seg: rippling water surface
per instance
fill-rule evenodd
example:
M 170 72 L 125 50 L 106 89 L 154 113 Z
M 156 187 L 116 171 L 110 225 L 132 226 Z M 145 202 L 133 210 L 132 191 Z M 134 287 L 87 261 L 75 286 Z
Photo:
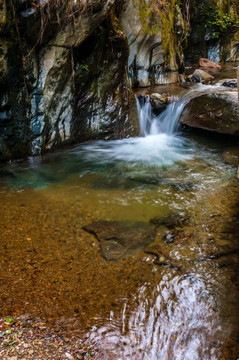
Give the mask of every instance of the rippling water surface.
M 203 360 L 236 359 L 239 352 L 239 311 L 238 302 L 239 224 L 238 183 L 233 154 L 238 146 L 230 140 L 222 139 L 209 140 L 202 136 L 170 131 L 162 132 L 153 119 L 153 130 L 147 136 L 106 142 L 101 141 L 84 144 L 40 158 L 31 158 L 21 162 L 13 162 L 0 167 L 1 229 L 1 313 L 5 315 L 28 313 L 48 320 L 51 324 L 77 332 L 94 350 L 96 359 L 113 360 Z M 169 216 L 176 220 L 172 223 L 162 222 L 158 223 L 155 241 L 147 247 L 116 263 L 107 262 L 101 257 L 99 241 L 92 235 L 85 232 L 82 227 L 94 221 L 139 221 L 148 222 L 153 219 L 165 219 Z

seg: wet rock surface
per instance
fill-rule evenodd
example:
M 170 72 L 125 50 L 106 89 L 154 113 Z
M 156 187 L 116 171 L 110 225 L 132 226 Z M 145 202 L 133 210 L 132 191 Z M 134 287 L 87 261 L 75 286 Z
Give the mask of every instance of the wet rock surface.
M 142 2 L 139 0 L 129 0 L 124 4 L 120 19 L 124 33 L 127 35 L 129 41 L 130 51 L 128 62 L 128 71 L 130 80 L 133 86 L 138 87 L 146 87 L 152 85 L 175 83 L 179 81 L 178 68 L 178 56 L 182 56 L 181 50 L 170 55 L 170 60 L 169 60 L 164 48 L 163 43 L 164 41 L 161 28 L 159 27 L 156 32 L 152 32 L 151 16 L 148 16 L 146 12 L 146 7 L 142 12 Z M 150 29 L 145 29 L 145 21 L 149 28 Z
M 222 80 L 218 83 L 221 84 L 223 86 L 231 88 L 236 88 L 237 86 L 237 79 L 224 79 L 226 80 Z
M 100 242 L 101 252 L 103 258 L 107 260 L 112 262 L 121 260 L 129 255 L 133 252 L 139 250 L 143 248 L 153 241 L 155 237 L 155 228 L 153 225 L 141 222 L 130 223 L 124 222 L 98 221 L 83 227 L 83 229 L 95 235 Z
M 232 92 L 216 93 L 206 94 L 200 95 L 194 98 L 187 104 L 182 113 L 180 119 L 180 123 L 192 127 L 198 128 L 215 132 L 220 134 L 239 135 L 239 125 L 238 121 L 239 113 L 238 100 L 238 96 L 237 92 L 230 91 Z
M 155 113 L 155 114 L 159 114 L 161 112 L 166 109 L 167 105 L 171 103 L 172 101 L 172 97 L 171 99 L 170 94 L 162 93 L 163 94 L 157 93 L 153 93 L 151 94 L 150 95 L 150 102 L 152 106 L 152 108 Z
M 187 80 L 191 81 L 192 82 L 205 82 L 213 79 L 214 77 L 207 72 L 201 69 L 196 69 L 192 75 L 188 76 Z
M 70 1 L 68 5 L 60 0 L 55 7 L 54 2 L 43 1 L 37 6 L 29 2 L 16 4 L 15 14 L 11 11 L 11 3 L 6 8 L 5 1 L 0 3 L 4 10 L 4 16 L 0 21 L 0 37 L 3 41 L 0 46 L 0 80 L 1 84 L 0 97 L 0 161 L 15 158 L 22 158 L 29 155 L 35 155 L 70 144 L 94 138 L 121 138 L 138 134 L 136 103 L 135 98 L 130 88 L 125 70 L 128 59 L 128 44 L 125 36 L 120 28 L 114 8 L 115 0 L 100 1 L 90 0 L 84 6 L 79 2 Z M 20 25 L 17 32 L 14 24 L 18 21 Z M 20 37 L 22 46 L 18 43 Z
M 173 229 L 176 227 L 182 227 L 188 223 L 189 221 L 189 216 L 186 215 L 181 213 L 173 213 L 165 217 L 160 217 L 158 218 L 156 217 L 150 220 L 151 223 L 157 226 L 161 226 L 161 225 L 165 226 L 169 229 Z
M 235 166 L 236 167 L 238 167 L 239 165 L 239 149 L 236 147 L 232 147 L 227 149 L 226 150 L 223 154 L 223 157 L 226 162 Z
M 149 254 L 154 256 L 155 258 L 153 263 L 160 266 L 164 266 L 178 270 L 180 269 L 180 261 L 173 260 L 168 252 L 162 249 L 162 247 L 155 245 L 156 246 L 149 247 L 144 250 L 146 254 Z

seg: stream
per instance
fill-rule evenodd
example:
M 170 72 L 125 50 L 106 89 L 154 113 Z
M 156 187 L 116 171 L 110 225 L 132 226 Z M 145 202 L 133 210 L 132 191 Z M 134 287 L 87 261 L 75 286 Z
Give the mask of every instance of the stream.
M 239 188 L 236 176 L 237 168 L 231 160 L 239 145 L 230 138 L 210 137 L 196 132 L 184 131 L 178 126 L 178 120 L 185 105 L 196 91 L 213 91 L 213 86 L 194 85 L 179 95 L 177 100 L 158 116 L 152 116 L 150 103 L 146 100 L 143 104 L 138 102 L 141 136 L 122 140 L 90 142 L 40 157 L 0 165 L 1 237 L 0 246 L 0 311 L 2 316 L 19 316 L 23 314 L 45 319 L 59 331 L 73 332 L 94 349 L 96 359 L 107 360 L 237 360 L 239 353 L 239 308 L 238 304 L 239 288 Z M 83 229 L 86 225 L 102 221 L 137 224 L 137 222 L 156 224 L 154 240 L 115 262 L 104 260 L 100 242 L 96 237 Z

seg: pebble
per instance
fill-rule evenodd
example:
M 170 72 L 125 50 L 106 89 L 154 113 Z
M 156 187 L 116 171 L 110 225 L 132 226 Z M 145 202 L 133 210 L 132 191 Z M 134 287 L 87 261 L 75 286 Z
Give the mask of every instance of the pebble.
M 66 352 L 65 354 L 66 358 L 70 360 L 74 360 L 74 358 L 70 353 Z

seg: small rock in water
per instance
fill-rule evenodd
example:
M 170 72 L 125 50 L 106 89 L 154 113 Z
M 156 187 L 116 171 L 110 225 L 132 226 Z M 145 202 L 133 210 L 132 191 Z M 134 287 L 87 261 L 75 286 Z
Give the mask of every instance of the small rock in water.
M 201 80 L 202 81 L 208 81 L 214 78 L 214 77 L 207 72 L 203 70 L 199 69 L 196 69 L 193 74 L 193 76 L 198 76 Z
M 178 234 L 178 232 L 176 231 L 172 231 L 174 232 L 167 232 L 163 237 L 163 241 L 166 243 L 170 243 L 174 242 Z
M 233 165 L 237 167 L 239 166 L 239 148 L 237 147 L 229 147 L 231 148 L 227 148 L 225 152 L 223 153 L 223 157 L 226 162 L 227 163 Z
M 154 264 L 162 266 L 170 267 L 176 269 L 180 269 L 180 267 L 177 261 L 174 261 L 174 260 L 170 258 L 170 256 L 163 251 L 162 250 L 159 245 L 155 245 L 151 247 L 148 247 L 143 251 L 147 254 L 154 255 L 156 258 L 154 262 Z
M 227 79 L 229 80 L 225 80 L 222 82 L 222 86 L 233 88 L 236 88 L 237 86 L 237 79 Z
M 66 352 L 65 354 L 66 358 L 70 360 L 74 360 L 74 358 L 70 353 Z
M 170 96 L 171 95 L 167 94 L 152 93 L 150 96 L 150 102 L 155 113 L 159 114 L 161 111 L 165 110 L 166 106 L 171 102 L 170 100 Z
M 203 80 L 202 79 L 199 75 L 195 75 L 191 74 L 193 75 L 189 75 L 186 79 L 187 82 L 199 83 Z
M 156 234 L 156 227 L 152 224 L 142 222 L 98 221 L 83 227 L 83 229 L 90 233 L 95 235 L 100 242 L 101 252 L 102 255 L 105 260 L 112 262 L 118 261 L 126 257 L 135 251 L 142 249 L 148 245 L 153 242 Z

